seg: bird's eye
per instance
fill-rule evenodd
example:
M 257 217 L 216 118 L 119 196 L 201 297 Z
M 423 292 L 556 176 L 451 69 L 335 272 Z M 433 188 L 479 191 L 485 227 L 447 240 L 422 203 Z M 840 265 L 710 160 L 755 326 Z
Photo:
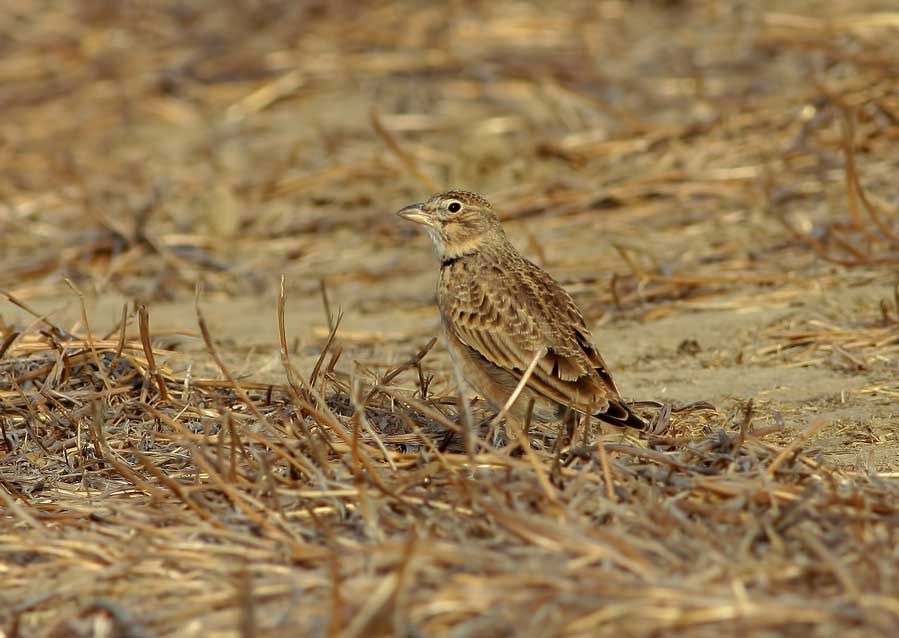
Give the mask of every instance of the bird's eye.
M 461 210 L 462 206 L 461 203 L 457 202 L 458 201 L 453 201 L 448 205 L 447 210 L 451 213 L 455 213 Z

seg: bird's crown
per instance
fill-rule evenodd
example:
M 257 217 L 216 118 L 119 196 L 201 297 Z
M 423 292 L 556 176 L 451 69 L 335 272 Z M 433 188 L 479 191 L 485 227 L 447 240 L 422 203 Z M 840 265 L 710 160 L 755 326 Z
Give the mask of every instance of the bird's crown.
M 484 208 L 491 208 L 490 204 L 485 198 L 478 194 L 470 191 L 453 189 L 435 195 L 430 198 L 429 203 L 435 204 L 439 202 L 451 199 L 459 201 L 464 204 L 473 205 Z

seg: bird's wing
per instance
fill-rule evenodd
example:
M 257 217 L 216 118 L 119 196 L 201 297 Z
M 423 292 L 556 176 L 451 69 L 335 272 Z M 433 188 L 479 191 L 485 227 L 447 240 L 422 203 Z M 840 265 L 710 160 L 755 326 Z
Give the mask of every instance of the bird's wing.
M 530 387 L 539 394 L 562 405 L 596 413 L 608 409 L 610 401 L 616 404 L 620 402 L 617 390 L 600 355 L 593 346 L 582 316 L 570 296 L 548 274 L 523 259 L 512 272 L 472 272 L 462 281 L 457 279 L 451 290 L 442 290 L 439 298 L 447 329 L 464 344 L 492 363 L 520 378 L 538 352 L 545 348 L 547 353 L 538 363 L 529 381 Z

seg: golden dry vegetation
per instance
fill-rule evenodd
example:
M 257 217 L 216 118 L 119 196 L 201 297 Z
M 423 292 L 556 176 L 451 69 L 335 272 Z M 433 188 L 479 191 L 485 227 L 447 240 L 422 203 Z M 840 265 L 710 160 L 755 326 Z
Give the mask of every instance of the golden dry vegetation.
M 894 2 L 834 1 L 371 2 L 46 0 L 0 8 L 0 530 L 0 637 L 336 637 L 895 636 L 899 623 L 899 189 L 899 15 Z M 549 426 L 494 437 L 489 414 L 478 401 L 467 420 L 439 333 L 433 290 L 437 267 L 426 238 L 391 212 L 449 185 L 482 191 L 495 203 L 515 244 L 559 279 L 578 301 L 625 395 L 674 408 L 658 434 L 578 429 L 570 442 Z

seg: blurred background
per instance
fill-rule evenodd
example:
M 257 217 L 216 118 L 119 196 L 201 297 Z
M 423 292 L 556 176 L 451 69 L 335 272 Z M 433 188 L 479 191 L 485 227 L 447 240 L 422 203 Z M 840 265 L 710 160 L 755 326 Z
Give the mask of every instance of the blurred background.
M 0 288 L 67 326 L 81 321 L 77 298 L 67 279 L 83 293 L 97 331 L 115 325 L 124 303 L 148 302 L 156 335 L 170 334 L 172 348 L 198 347 L 193 305 L 198 282 L 213 331 L 244 374 L 278 377 L 275 296 L 284 274 L 290 331 L 299 356 L 314 360 L 328 331 L 328 313 L 344 312 L 340 339 L 353 361 L 397 360 L 439 331 L 433 292 L 437 269 L 427 238 L 392 212 L 448 186 L 480 191 L 493 201 L 517 247 L 556 276 L 575 295 L 629 393 L 692 400 L 770 393 L 803 401 L 869 386 L 896 371 L 871 344 L 883 345 L 881 332 L 863 341 L 832 341 L 855 330 L 882 329 L 894 309 L 897 144 L 899 103 L 896 81 L 899 16 L 891 2 L 372 2 L 216 1 L 143 2 L 89 1 L 12 3 L 0 10 L 0 203 Z M 3 300 L 0 315 L 8 324 L 32 321 L 18 306 Z M 442 349 L 432 355 L 440 377 Z

